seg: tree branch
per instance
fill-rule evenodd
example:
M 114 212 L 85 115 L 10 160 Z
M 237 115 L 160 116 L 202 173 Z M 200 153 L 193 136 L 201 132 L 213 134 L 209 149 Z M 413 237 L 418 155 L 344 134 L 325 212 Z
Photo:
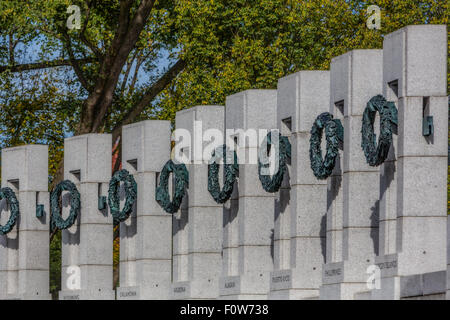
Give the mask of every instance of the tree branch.
M 59 59 L 61 60 L 46 61 L 34 63 L 23 64 L 8 66 L 0 66 L 0 73 L 4 72 L 8 70 L 12 72 L 18 72 L 50 68 L 62 66 L 72 66 L 70 59 Z M 79 65 L 84 64 L 91 63 L 96 60 L 90 57 L 89 58 L 77 59 L 75 60 Z
M 63 35 L 66 40 L 65 46 L 69 56 L 69 59 L 77 77 L 78 77 L 81 84 L 89 93 L 90 91 L 90 86 L 76 59 L 72 49 L 72 44 L 69 35 L 65 32 L 64 31 Z
M 120 74 L 127 59 L 136 42 L 129 49 L 121 65 L 117 65 L 117 57 L 120 49 L 126 41 L 127 32 L 130 22 L 130 11 L 134 0 L 121 0 L 120 5 L 119 24 L 113 40 L 110 46 L 101 62 L 100 68 L 94 88 L 86 100 L 82 110 L 80 124 L 75 134 L 81 134 L 91 132 L 97 132 L 107 110 L 112 103 L 113 99 L 113 94 L 118 82 Z M 143 0 L 137 10 L 138 12 L 141 8 L 143 3 L 148 1 Z
M 80 39 L 94 54 L 99 60 L 102 58 L 102 54 L 98 47 L 91 43 L 87 38 L 85 33 L 86 31 L 90 16 L 91 8 L 91 2 L 88 3 L 88 8 L 86 13 L 86 17 L 83 26 L 81 31 L 80 29 Z
M 54 237 L 59 230 L 60 229 L 55 228 L 50 234 L 50 243 L 51 243 Z
M 122 82 L 120 91 L 122 95 L 125 89 L 126 85 L 126 84 L 128 80 L 129 74 L 131 70 L 132 65 L 138 53 L 138 51 L 136 50 L 131 59 L 127 63 L 126 71 L 124 75 L 123 81 Z
M 14 44 L 13 35 L 11 32 L 9 35 L 9 56 L 10 64 L 13 65 L 15 64 L 15 56 L 14 52 L 16 44 Z
M 114 142 L 118 138 L 121 132 L 121 127 L 128 124 L 132 123 L 136 117 L 140 115 L 142 112 L 161 91 L 183 70 L 186 64 L 184 60 L 180 59 L 160 78 L 148 89 L 140 101 L 128 112 L 120 123 L 115 126 L 112 133 Z
M 136 65 L 133 77 L 128 91 L 128 94 L 132 94 L 134 90 L 135 84 L 136 84 L 139 71 L 140 68 L 144 60 L 145 59 L 141 56 L 140 56 L 137 58 Z
M 95 109 L 95 118 L 90 132 L 96 132 L 104 120 L 104 117 L 113 99 L 113 94 L 117 84 L 119 77 L 124 65 L 127 60 L 129 55 L 139 38 L 141 32 L 144 28 L 154 4 L 155 0 L 142 0 L 134 15 L 133 19 L 129 22 L 129 11 L 126 14 L 125 20 L 121 22 L 109 54 L 108 61 L 110 64 L 108 75 L 103 86 L 103 92 L 101 96 L 101 100 L 96 100 L 99 102 Z

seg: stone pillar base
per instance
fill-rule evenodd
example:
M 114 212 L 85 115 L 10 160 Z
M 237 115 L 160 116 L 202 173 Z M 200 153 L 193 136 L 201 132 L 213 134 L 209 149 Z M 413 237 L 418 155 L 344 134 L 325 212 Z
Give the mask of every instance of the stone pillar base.
M 179 281 L 181 282 L 176 282 L 172 283 L 171 290 L 171 299 L 174 300 L 184 300 L 189 299 L 190 295 L 190 282 L 188 281 Z
M 218 298 L 219 290 L 219 283 L 220 282 L 208 279 L 178 282 L 172 284 L 171 298 L 175 300 L 212 300 Z
M 446 275 L 446 271 L 435 272 L 415 275 L 403 276 L 390 276 L 382 278 L 380 282 L 380 289 L 373 289 L 371 292 L 371 300 L 406 300 L 413 299 L 426 300 L 430 299 L 435 300 L 444 300 L 446 293 L 445 283 Z
M 445 295 L 446 289 L 446 282 L 447 274 L 446 270 L 402 276 L 401 274 L 408 274 L 411 267 L 416 267 L 409 258 L 401 253 L 398 253 L 375 257 L 375 263 L 380 269 L 380 289 L 372 289 L 372 300 L 393 300 L 406 299 L 412 297 L 420 297 L 441 295 Z
M 221 296 L 220 295 L 219 300 L 267 300 L 267 294 L 260 294 L 262 295 L 256 294 L 239 294 L 237 295 Z
M 359 292 L 354 295 L 354 300 L 372 300 L 372 291 L 361 291 L 363 292 Z
M 165 284 L 159 283 L 154 283 L 149 286 L 137 286 L 119 287 L 116 289 L 117 295 L 116 299 L 119 300 L 167 300 L 171 298 L 170 293 L 170 283 L 166 282 Z
M 363 291 L 367 288 L 366 283 L 337 283 L 333 284 L 329 284 L 323 285 L 320 289 L 320 300 L 355 300 L 355 294 Z
M 320 289 L 320 300 L 351 300 L 355 299 L 355 294 L 369 290 L 367 289 L 367 281 L 370 275 L 366 273 L 368 267 L 374 263 L 374 258 L 369 258 L 365 259 L 360 259 L 363 261 L 348 261 L 323 264 L 323 284 Z
M 110 289 L 101 289 L 101 291 L 95 290 L 65 290 L 59 291 L 59 300 L 115 300 L 115 291 Z
M 0 300 L 52 300 L 52 297 L 50 293 L 46 293 L 48 294 L 28 294 L 12 295 L 0 296 Z
M 270 272 L 257 272 L 250 274 L 246 274 L 238 276 L 221 277 L 219 287 L 220 299 L 231 300 L 248 300 L 252 299 L 257 300 L 267 300 L 270 289 Z
M 304 273 L 311 270 L 305 270 L 302 268 L 294 268 L 296 269 L 282 270 L 278 270 L 271 273 L 269 300 L 284 300 L 291 299 L 295 300 L 311 298 L 319 295 L 319 288 L 320 284 L 315 284 L 311 282 L 311 279 L 320 278 L 321 270 L 312 270 L 314 272 L 318 273 L 317 277 L 312 276 L 308 279 L 305 280 Z
M 118 300 L 141 300 L 141 292 L 140 287 L 136 286 L 132 286 L 128 287 L 120 287 L 116 288 L 117 297 L 115 298 Z
M 290 288 L 290 289 L 275 290 L 270 292 L 268 296 L 268 300 L 314 300 L 319 297 L 319 290 L 317 289 L 315 290 L 297 289 Z

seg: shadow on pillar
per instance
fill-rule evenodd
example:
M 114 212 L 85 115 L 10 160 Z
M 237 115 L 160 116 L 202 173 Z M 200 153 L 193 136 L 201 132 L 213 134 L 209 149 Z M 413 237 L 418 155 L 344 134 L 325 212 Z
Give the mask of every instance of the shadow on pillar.
M 434 144 L 434 136 L 433 119 L 431 115 L 430 108 L 430 97 L 423 97 L 423 112 L 422 116 L 423 120 L 423 130 L 425 130 L 426 125 L 427 127 L 426 119 L 431 116 L 431 123 L 428 123 L 428 135 L 425 135 L 425 131 L 423 136 L 428 144 Z
M 274 262 L 274 230 L 272 227 L 271 231 L 270 240 L 270 247 L 272 262 Z
M 129 218 L 122 223 L 120 225 L 120 238 L 133 238 L 137 233 L 137 202 L 135 201 L 132 208 L 132 211 Z M 122 183 L 119 190 L 119 192 L 120 202 L 124 202 L 126 198 L 125 187 Z M 107 215 L 107 209 L 104 210 L 105 211 Z M 103 213 L 103 209 L 102 212 Z
M 180 207 L 179 212 L 179 216 L 177 216 L 177 213 L 174 213 L 174 217 L 176 222 L 176 224 L 172 230 L 172 236 L 175 236 L 179 231 L 184 230 L 186 226 L 188 223 L 189 215 L 188 217 L 188 212 L 187 203 L 189 203 L 189 197 L 187 191 L 186 192 L 182 200 L 182 204 Z
M 371 214 L 370 218 L 371 226 L 370 236 L 373 242 L 373 246 L 375 255 L 379 256 L 379 200 L 377 200 L 374 205 L 374 206 L 371 207 Z
M 275 208 L 274 221 L 277 219 L 282 212 L 289 215 L 290 213 L 285 211 L 290 203 L 290 192 L 283 192 L 283 198 L 281 199 L 275 198 Z M 287 185 L 290 187 L 288 188 L 284 187 L 284 189 L 291 189 L 290 186 L 290 178 L 289 173 L 290 172 L 286 171 L 283 181 L 283 185 Z
M 380 184 L 380 198 L 382 198 L 384 194 L 389 187 L 391 183 L 394 179 L 396 170 L 396 154 L 395 145 L 391 144 L 386 161 L 383 164 L 384 168 L 384 174 L 383 176 L 383 171 L 380 172 L 382 176 L 381 179 L 384 182 Z M 393 128 L 393 134 L 397 134 L 398 129 L 395 125 L 391 128 Z
M 76 226 L 76 230 L 73 232 L 70 231 L 71 228 L 66 228 L 68 229 L 63 230 L 62 237 L 62 243 L 66 245 L 68 244 L 71 245 L 79 245 L 80 243 L 80 233 L 78 232 L 80 224 L 80 213 L 79 213 L 73 225 L 74 226 Z M 70 193 L 66 193 L 61 196 L 62 207 L 65 208 L 70 208 L 71 197 L 72 198 Z M 63 212 L 60 214 L 63 214 L 64 210 L 60 210 Z M 67 217 L 63 216 L 64 220 Z
M 321 251 L 323 258 L 324 264 L 326 260 L 326 228 L 327 217 L 326 212 L 322 217 L 320 227 L 320 239 Z
M 330 208 L 330 207 L 340 192 L 337 192 L 340 190 L 342 182 L 342 170 L 340 167 L 340 153 L 338 153 L 336 157 L 335 163 L 335 167 L 333 171 L 333 174 L 327 179 L 331 179 L 332 187 L 331 185 L 331 190 L 327 190 L 327 212 Z M 338 175 L 334 174 L 338 173 Z
M 233 187 L 233 194 L 229 200 L 230 202 L 230 206 L 228 209 L 224 204 L 223 209 L 224 213 L 223 218 L 223 229 L 228 224 L 233 222 L 236 218 L 239 211 L 239 202 L 237 197 L 235 198 L 234 196 L 239 194 L 238 186 L 238 182 L 235 182 L 234 186 Z M 232 206 L 231 204 L 232 201 Z
M 224 203 L 223 208 L 223 230 L 225 230 L 227 224 L 231 224 L 237 217 L 237 215 L 239 211 L 239 205 L 238 196 L 239 192 L 238 187 L 238 180 L 234 183 L 232 195 L 228 201 L 229 201 L 229 207 L 227 207 Z M 222 246 L 221 255 L 223 259 L 224 247 L 224 243 Z M 237 179 L 239 176 L 239 171 L 237 174 Z

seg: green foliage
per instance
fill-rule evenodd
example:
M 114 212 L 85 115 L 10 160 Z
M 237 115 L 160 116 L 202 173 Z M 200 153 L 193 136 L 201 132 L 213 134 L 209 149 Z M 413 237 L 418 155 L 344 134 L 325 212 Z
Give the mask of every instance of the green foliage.
M 61 262 L 62 264 L 61 257 L 61 230 L 58 229 L 55 234 L 50 244 L 50 291 L 53 299 L 57 299 L 58 293 L 61 289 Z
M 168 54 L 170 59 L 184 58 L 188 64 L 184 71 L 153 101 L 143 111 L 136 119 L 160 118 L 173 120 L 176 111 L 200 104 L 224 104 L 226 96 L 248 88 L 276 88 L 278 78 L 299 70 L 328 69 L 331 58 L 356 48 L 382 48 L 383 35 L 409 24 L 435 23 L 448 24 L 449 5 L 447 1 L 386 0 L 362 1 L 334 0 L 310 0 L 300 1 L 278 0 L 179 0 L 175 1 L 159 0 L 155 5 L 134 50 L 130 54 L 121 76 L 122 82 L 115 89 L 113 102 L 101 127 L 101 131 L 111 131 L 144 95 L 146 89 L 162 72 L 156 70 L 161 57 Z M 106 53 L 110 48 L 118 26 L 120 7 L 119 0 L 86 1 L 75 0 L 0 1 L 0 65 L 6 66 L 29 60 L 30 54 L 39 61 L 68 58 L 65 42 L 68 36 L 75 57 L 80 59 Z M 70 66 L 18 73 L 0 72 L 0 118 L 0 146 L 4 147 L 30 143 L 48 143 L 50 147 L 50 171 L 53 176 L 62 157 L 62 145 L 64 137 L 74 132 L 81 118 L 81 108 L 88 94 Z M 82 15 L 82 30 L 68 30 L 65 26 L 68 15 L 65 9 L 72 4 L 80 6 Z M 369 30 L 366 25 L 368 5 L 377 4 L 381 9 L 381 30 Z M 80 66 L 90 87 L 98 75 L 100 65 L 97 60 Z M 144 79 L 141 83 L 134 81 L 133 73 L 139 60 L 138 79 Z M 15 57 L 11 61 L 10 40 L 14 46 Z M 135 12 L 141 1 L 135 0 L 131 12 Z M 94 3 L 89 10 L 88 2 Z
M 111 132 L 145 95 L 146 91 L 165 70 L 157 70 L 161 57 L 168 55 L 171 62 L 183 57 L 187 64 L 183 72 L 177 77 L 154 99 L 147 103 L 144 109 L 133 121 L 154 118 L 174 120 L 175 112 L 199 104 L 225 104 L 225 96 L 250 88 L 276 88 L 278 78 L 300 70 L 327 69 L 333 57 L 355 48 L 381 48 L 384 35 L 409 24 L 448 24 L 449 2 L 438 0 L 377 0 L 369 1 L 329 0 L 234 0 L 157 0 L 133 50 L 129 54 L 118 83 L 113 92 L 113 99 L 100 126 L 99 132 Z M 50 146 L 49 154 L 50 182 L 57 171 L 62 157 L 64 137 L 75 133 L 80 124 L 86 100 L 92 91 L 101 70 L 101 57 L 115 49 L 111 47 L 119 24 L 120 0 L 35 0 L 31 1 L 0 1 L 0 65 L 7 68 L 0 71 L 0 148 L 32 143 L 46 143 Z M 73 68 L 67 66 L 19 72 L 12 72 L 14 66 L 30 62 L 39 63 L 69 59 L 71 55 L 76 59 L 94 58 L 93 62 L 80 64 L 80 70 L 85 78 L 83 82 Z M 60 231 L 51 243 L 51 291 L 58 292 L 60 280 Z M 65 26 L 68 15 L 65 8 L 73 4 L 81 7 L 83 29 L 69 31 Z M 380 5 L 382 30 L 368 30 L 366 7 L 373 4 Z M 118 242 L 116 238 L 114 262 L 118 266 Z M 141 1 L 135 0 L 132 5 L 131 15 L 136 11 Z
M 4 81 L 4 90 L 0 90 L 0 116 L 1 120 L 0 125 L 1 148 L 33 143 L 45 143 L 49 145 L 49 173 L 52 177 L 62 157 L 63 140 L 67 131 L 73 130 L 81 103 L 75 92 L 61 92 L 55 87 L 63 81 L 52 78 L 56 75 L 49 74 L 44 70 L 37 73 L 26 75 L 19 74 L 14 81 L 27 82 L 22 85 L 12 84 L 8 85 L 9 78 Z
M 445 1 L 421 1 L 411 0 L 379 1 L 313 0 L 297 1 L 275 0 L 249 0 L 226 1 L 183 0 L 177 1 L 172 22 L 179 35 L 180 47 L 188 65 L 184 72 L 163 92 L 157 105 L 157 116 L 166 119 L 173 119 L 176 111 L 196 105 L 209 104 L 224 104 L 226 96 L 250 88 L 276 88 L 278 78 L 300 70 L 328 70 L 331 59 L 352 49 L 363 48 L 382 48 L 383 36 L 409 24 L 421 24 L 425 23 L 448 24 L 449 3 Z M 367 7 L 373 4 L 379 5 L 381 9 L 381 30 L 367 29 L 366 22 L 368 16 Z
M 0 68 L 7 67 L 6 71 L 0 70 L 0 118 L 0 148 L 32 143 L 47 143 L 50 147 L 50 181 L 56 172 L 62 159 L 62 150 L 64 138 L 76 132 L 82 117 L 82 108 L 98 78 L 102 57 L 117 48 L 111 47 L 119 22 L 120 0 L 88 1 L 72 0 L 0 1 Z M 165 52 L 172 52 L 174 47 L 178 45 L 175 32 L 168 29 L 166 19 L 168 11 L 173 9 L 173 1 L 158 1 L 153 10 L 134 48 L 130 53 L 114 92 L 114 99 L 99 130 L 109 132 L 115 127 L 143 96 L 146 89 L 166 70 L 158 70 L 158 61 Z M 80 63 L 80 70 L 86 81 L 83 82 L 71 66 L 62 66 L 51 68 L 18 72 L 10 72 L 14 66 L 27 63 L 41 63 L 68 60 L 72 54 L 74 59 L 93 59 L 92 63 Z M 69 5 L 77 5 L 81 8 L 82 30 L 70 30 L 65 26 L 69 15 L 66 11 Z M 148 118 L 153 106 L 150 103 L 141 120 Z M 131 17 L 141 1 L 135 0 L 130 11 Z

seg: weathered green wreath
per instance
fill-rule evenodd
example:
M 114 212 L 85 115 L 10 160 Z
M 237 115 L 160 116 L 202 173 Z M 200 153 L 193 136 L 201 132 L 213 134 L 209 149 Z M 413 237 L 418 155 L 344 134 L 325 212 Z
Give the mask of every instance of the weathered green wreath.
M 275 148 L 275 157 L 279 157 L 278 158 L 279 163 L 277 172 L 271 176 L 269 175 L 263 175 L 261 172 L 262 168 L 269 168 L 270 163 L 262 164 L 260 160 L 260 154 L 258 157 L 258 176 L 264 190 L 270 193 L 277 192 L 281 186 L 283 179 L 285 173 L 287 169 L 286 160 L 291 157 L 291 145 L 287 137 L 283 136 L 278 132 L 279 138 L 279 148 Z M 260 147 L 260 152 L 268 152 L 272 144 L 272 132 L 270 131 L 266 136 L 262 143 Z
M 159 184 L 156 189 L 156 200 L 161 207 L 167 212 L 172 214 L 178 211 L 185 193 L 185 190 L 188 185 L 189 179 L 189 175 L 185 165 L 183 163 L 179 164 L 175 164 L 172 160 L 168 160 L 161 171 Z M 175 180 L 175 189 L 172 201 L 170 201 L 170 197 L 168 187 L 170 173 L 173 173 Z
M 233 163 L 228 163 L 227 159 L 230 160 L 231 156 L 229 155 L 231 151 L 224 144 L 212 152 L 212 156 L 210 164 L 208 166 L 208 190 L 211 195 L 216 202 L 220 204 L 225 203 L 231 196 L 233 189 L 234 184 L 236 180 L 236 176 L 239 170 L 239 167 L 237 159 L 237 155 L 235 151 L 233 153 Z M 223 158 L 224 160 L 224 179 L 223 190 L 220 189 L 219 180 L 219 160 Z
M 129 217 L 132 212 L 134 204 L 137 198 L 137 185 L 135 180 L 133 176 L 127 170 L 123 169 L 116 172 L 111 179 L 109 183 L 108 196 L 108 202 L 110 209 L 111 214 L 113 217 L 114 226 L 124 221 Z M 126 197 L 123 209 L 121 211 L 120 208 L 119 187 L 121 180 L 124 184 Z
M 19 203 L 14 192 L 11 188 L 7 187 L 5 187 L 0 189 L 0 200 L 2 199 L 6 199 L 10 209 L 10 216 L 6 224 L 3 226 L 0 225 L 0 235 L 4 235 L 10 232 L 15 225 L 18 217 L 19 215 Z
M 51 208 L 51 229 L 54 230 L 55 228 L 63 230 L 71 227 L 74 223 L 78 215 L 80 208 L 80 194 L 76 187 L 74 183 L 69 180 L 64 180 L 59 183 L 54 189 L 51 194 L 50 202 Z M 71 207 L 68 218 L 64 220 L 61 215 L 60 198 L 63 191 L 69 191 L 71 195 L 71 200 L 70 205 Z
M 324 112 L 317 117 L 310 132 L 311 133 L 310 142 L 310 163 L 312 171 L 317 178 L 322 180 L 330 176 L 334 168 L 337 155 L 338 155 L 339 146 L 343 141 L 343 134 L 344 130 L 341 121 L 338 119 L 333 119 L 333 116 L 329 112 Z M 325 129 L 326 145 L 326 154 L 324 159 L 322 159 L 321 141 L 323 128 Z
M 370 99 L 363 113 L 361 134 L 362 132 L 361 146 L 365 155 L 367 163 L 371 166 L 378 166 L 384 162 L 388 155 L 389 150 L 392 143 L 392 125 L 398 125 L 398 119 L 397 110 L 394 103 L 385 99 L 382 95 L 377 95 Z M 376 112 L 379 112 L 380 116 L 380 134 L 377 147 L 376 140 L 376 135 L 374 132 L 374 123 Z

